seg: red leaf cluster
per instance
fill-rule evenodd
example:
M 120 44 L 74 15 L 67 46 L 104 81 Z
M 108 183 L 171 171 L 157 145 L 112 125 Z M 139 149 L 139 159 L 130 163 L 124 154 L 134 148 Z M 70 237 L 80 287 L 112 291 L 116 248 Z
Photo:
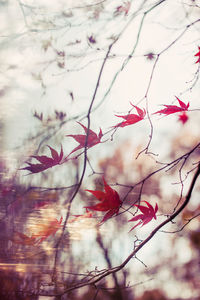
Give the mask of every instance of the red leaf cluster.
M 30 156 L 32 157 L 39 161 L 41 163 L 36 164 L 28 163 L 27 161 L 28 166 L 20 169 L 21 170 L 27 170 L 31 172 L 32 173 L 38 173 L 43 171 L 56 165 L 60 164 L 61 160 L 62 162 L 63 154 L 63 150 L 61 145 L 60 155 L 58 152 L 52 148 L 53 147 L 48 146 L 51 152 L 51 158 L 46 156 Z
M 120 117 L 126 120 L 114 126 L 114 128 L 120 127 L 124 127 L 135 124 L 136 123 L 144 119 L 144 118 L 146 114 L 146 113 L 145 109 L 140 109 L 140 108 L 136 106 L 131 103 L 130 103 L 135 109 L 136 107 L 137 113 L 138 114 L 130 114 L 122 116 L 123 115 L 117 115 L 115 116 Z
M 103 179 L 105 192 L 98 190 L 85 190 L 93 194 L 93 195 L 101 202 L 97 204 L 92 206 L 86 206 L 86 212 L 89 208 L 90 210 L 99 211 L 107 211 L 101 222 L 102 223 L 109 219 L 110 218 L 115 214 L 117 215 L 122 202 L 120 199 L 119 194 L 107 184 L 104 178 Z
M 140 220 L 139 221 L 130 231 L 131 231 L 138 226 L 142 224 L 142 226 L 143 226 L 150 222 L 153 218 L 156 219 L 156 214 L 158 210 L 158 207 L 157 202 L 154 209 L 151 204 L 146 201 L 142 201 L 144 202 L 148 205 L 147 206 L 137 205 L 133 205 L 139 208 L 138 209 L 143 213 L 136 216 L 129 220 L 129 222 L 136 221 Z
M 80 122 L 76 122 L 78 123 L 82 126 L 85 132 L 85 135 L 66 135 L 67 137 L 71 137 L 75 139 L 79 144 L 76 148 L 72 150 L 68 156 L 72 154 L 74 152 L 80 149 L 85 148 L 86 139 L 87 135 L 87 127 L 86 127 L 82 124 Z M 101 143 L 101 139 L 103 135 L 102 132 L 101 128 L 97 137 L 97 134 L 95 132 L 90 129 L 89 128 L 89 132 L 87 142 L 87 148 L 90 148 L 94 146 L 99 143 Z

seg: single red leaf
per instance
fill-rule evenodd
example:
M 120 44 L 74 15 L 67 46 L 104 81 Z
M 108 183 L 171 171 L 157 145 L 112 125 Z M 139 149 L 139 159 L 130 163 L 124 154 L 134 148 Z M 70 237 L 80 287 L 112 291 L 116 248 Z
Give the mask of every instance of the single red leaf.
M 104 178 L 103 177 L 104 185 L 104 191 L 106 192 L 100 191 L 85 190 L 93 194 L 100 202 L 95 205 L 91 206 L 86 206 L 86 212 L 89 208 L 89 210 L 100 211 L 107 211 L 106 215 L 103 218 L 101 222 L 102 223 L 104 222 L 116 214 L 117 215 L 122 202 L 120 199 L 119 194 L 107 184 Z
M 89 130 L 89 136 L 93 137 L 91 138 L 96 138 L 96 136 L 97 136 L 95 132 L 93 132 L 90 128 Z M 76 122 L 81 125 L 85 132 L 85 134 L 87 134 L 88 128 L 81 123 L 80 122 Z
M 133 105 L 130 101 L 130 104 L 135 108 L 136 108 L 138 115 L 143 119 L 145 117 L 146 113 L 145 109 L 141 109 L 137 106 Z
M 144 206 L 140 205 L 133 205 L 136 206 L 142 213 L 143 214 L 145 215 L 149 213 L 149 207 Z
M 177 97 L 175 96 L 179 103 L 181 108 L 184 110 L 188 110 L 189 106 L 189 101 L 187 105 Z
M 46 157 L 48 156 L 31 156 L 31 157 L 36 159 L 42 164 L 46 165 L 47 164 L 51 164 L 52 162 L 52 158 Z
M 134 217 L 130 220 L 128 221 L 137 221 L 141 219 L 142 216 L 143 218 L 143 214 L 140 214 Z
M 100 129 L 98 136 L 100 140 L 101 140 L 101 139 L 103 135 L 101 128 Z
M 177 97 L 176 97 L 178 101 L 180 106 L 172 105 L 162 105 L 166 107 L 165 108 L 154 113 L 152 114 L 159 114 L 157 113 L 162 114 L 169 115 L 175 113 L 183 111 L 187 111 L 189 107 L 189 101 L 187 105 L 183 102 Z
M 148 205 L 147 206 L 137 205 L 133 205 L 135 206 L 143 213 L 136 216 L 129 220 L 129 222 L 141 220 L 133 227 L 132 227 L 130 231 L 131 231 L 138 226 L 142 224 L 142 226 L 143 226 L 150 222 L 153 218 L 156 219 L 156 214 L 158 210 L 158 207 L 157 202 L 154 209 L 153 207 L 150 203 L 146 201 L 141 201 L 144 202 Z
M 73 138 L 79 143 L 80 143 L 81 146 L 85 141 L 85 135 L 67 135 L 68 137 L 72 137 Z
M 41 164 L 32 164 L 27 162 L 28 165 L 30 165 L 24 168 L 19 169 L 22 170 L 27 170 L 31 172 L 31 173 L 28 174 L 34 173 L 38 173 L 43 171 L 47 169 L 47 167 L 45 165 Z
M 136 123 L 144 119 L 144 118 L 146 114 L 146 113 L 145 109 L 140 109 L 140 108 L 136 106 L 131 103 L 131 105 L 135 108 L 136 108 L 138 115 L 134 114 L 122 115 L 116 115 L 114 116 L 120 117 L 126 120 L 122 122 L 117 124 L 118 125 L 112 126 L 115 128 L 120 127 L 124 127 L 135 124 Z
M 179 115 L 179 119 L 178 120 L 184 124 L 187 122 L 188 118 L 187 114 L 184 112 L 183 113 Z
M 105 196 L 105 193 L 102 191 L 97 191 L 99 190 L 95 191 L 91 190 L 85 190 L 91 193 L 100 201 L 104 200 Z
M 102 132 L 101 128 L 97 137 L 97 134 L 95 132 L 90 129 L 89 128 L 89 133 L 87 130 L 87 127 L 86 127 L 82 124 L 80 122 L 76 122 L 78 123 L 82 126 L 85 132 L 85 135 L 66 135 L 67 137 L 71 137 L 75 139 L 79 144 L 77 147 L 72 150 L 68 156 L 75 152 L 76 151 L 80 149 L 85 148 L 86 139 L 87 135 L 87 131 L 88 133 L 87 146 L 87 148 L 90 148 L 98 144 L 99 143 L 101 143 L 101 139 L 103 135 Z
M 45 170 L 61 163 L 63 156 L 63 149 L 61 144 L 61 148 L 60 153 L 59 155 L 58 152 L 52 148 L 53 147 L 48 146 L 51 152 L 51 158 L 46 156 L 32 156 L 32 158 L 34 158 L 40 162 L 40 164 L 34 164 L 27 162 L 28 166 L 20 169 L 21 170 L 27 170 L 31 172 L 32 173 L 37 173 L 41 172 Z
M 200 63 L 200 50 L 200 46 L 198 46 L 198 50 L 199 50 L 194 56 L 197 56 L 198 58 L 196 62 L 194 63 Z
M 53 158 L 54 163 L 58 164 L 62 159 L 63 157 L 63 149 L 61 144 L 61 148 L 60 153 L 58 156 L 58 152 L 52 148 L 53 147 L 48 146 L 51 152 L 52 160 Z

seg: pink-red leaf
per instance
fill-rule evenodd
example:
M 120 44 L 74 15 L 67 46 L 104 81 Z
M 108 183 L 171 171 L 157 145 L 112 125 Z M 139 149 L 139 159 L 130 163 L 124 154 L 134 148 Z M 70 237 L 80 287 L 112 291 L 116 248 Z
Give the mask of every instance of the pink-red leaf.
M 193 56 L 197 56 L 198 58 L 196 62 L 194 63 L 200 63 L 200 45 L 198 48 L 199 51 Z
M 101 139 L 103 135 L 101 128 L 100 127 L 99 135 L 98 133 L 98 137 L 101 141 Z
M 43 164 L 35 164 L 27 163 L 28 165 L 27 167 L 19 169 L 22 170 L 27 170 L 31 172 L 30 174 L 33 173 L 38 173 L 43 171 L 47 169 L 49 167 L 47 167 Z
M 112 126 L 115 128 L 120 127 L 124 127 L 135 124 L 136 123 L 144 119 L 144 118 L 146 114 L 146 113 L 145 109 L 140 109 L 140 108 L 136 106 L 131 103 L 131 105 L 135 108 L 136 108 L 138 115 L 137 114 L 133 114 L 123 115 L 125 116 L 121 115 L 117 115 L 115 116 L 120 117 L 126 120 L 122 122 L 117 124 L 118 125 Z
M 136 108 L 138 115 L 143 119 L 145 117 L 146 113 L 145 109 L 141 109 L 137 106 L 133 105 L 130 101 L 130 104 L 135 108 Z
M 103 135 L 102 132 L 101 128 L 97 137 L 97 134 L 95 132 L 90 129 L 87 132 L 87 127 L 86 127 L 82 124 L 80 122 L 76 122 L 78 123 L 82 126 L 85 132 L 85 135 L 66 135 L 67 137 L 71 137 L 75 139 L 79 144 L 79 146 L 78 146 L 72 150 L 68 156 L 75 152 L 76 151 L 80 149 L 85 148 L 85 145 L 86 141 L 87 133 L 88 132 L 87 144 L 87 148 L 90 148 L 98 144 L 99 143 L 101 143 L 101 139 Z
M 146 201 L 142 201 L 145 202 L 147 206 L 137 205 L 133 205 L 135 206 L 143 213 L 136 216 L 129 220 L 129 222 L 141 220 L 133 227 L 132 227 L 130 231 L 131 231 L 138 226 L 142 224 L 142 226 L 143 226 L 150 222 L 153 218 L 156 219 L 156 214 L 158 210 L 158 206 L 156 202 L 155 208 L 148 202 Z
M 60 154 L 58 154 L 58 152 L 52 148 L 53 147 L 48 146 L 51 152 L 51 158 L 46 156 L 32 156 L 32 158 L 34 158 L 40 162 L 40 164 L 36 164 L 28 163 L 27 161 L 28 166 L 20 169 L 21 170 L 27 170 L 31 172 L 32 173 L 37 173 L 41 172 L 45 170 L 61 163 L 63 157 L 63 153 L 62 144 L 61 147 Z
M 189 107 L 189 101 L 187 105 L 177 97 L 176 97 L 178 101 L 180 106 L 172 105 L 162 105 L 166 107 L 165 108 L 154 113 L 155 114 L 159 114 L 157 113 L 162 114 L 169 115 L 175 113 L 183 111 L 187 111 Z
M 136 221 L 140 220 L 143 216 L 143 214 L 140 214 L 134 217 L 130 220 L 128 221 Z
M 102 191 L 97 191 L 99 190 L 95 191 L 91 190 L 85 190 L 91 193 L 100 201 L 104 200 L 105 196 L 105 193 Z
M 187 105 L 177 97 L 175 96 L 179 103 L 181 108 L 185 111 L 186 110 L 188 110 L 189 106 L 189 101 Z
M 34 158 L 38 160 L 41 164 L 47 165 L 52 163 L 52 158 L 50 158 L 46 156 L 32 156 L 32 158 Z
M 113 216 L 113 215 L 118 214 L 119 209 L 122 203 L 122 201 L 121 201 L 118 193 L 107 184 L 104 178 L 103 177 L 104 187 L 104 191 L 106 192 L 100 191 L 85 190 L 93 194 L 100 202 L 95 205 L 91 206 L 85 206 L 86 210 L 103 211 L 107 211 L 106 215 L 104 217 L 101 222 L 102 223 L 104 222 Z
M 184 124 L 187 122 L 188 118 L 187 114 L 184 112 L 179 115 L 179 119 L 178 120 Z

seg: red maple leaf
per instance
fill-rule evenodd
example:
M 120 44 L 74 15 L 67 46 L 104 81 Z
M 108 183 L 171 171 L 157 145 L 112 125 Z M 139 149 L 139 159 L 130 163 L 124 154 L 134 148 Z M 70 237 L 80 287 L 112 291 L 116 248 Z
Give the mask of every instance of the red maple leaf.
M 46 156 L 31 156 L 40 162 L 40 164 L 34 164 L 27 162 L 28 166 L 24 168 L 19 169 L 22 170 L 27 170 L 31 172 L 32 173 L 38 173 L 43 171 L 56 165 L 60 164 L 61 160 L 62 162 L 63 154 L 63 150 L 61 145 L 60 155 L 58 152 L 49 146 L 48 146 L 51 152 L 51 158 Z
M 58 229 L 62 228 L 62 224 L 63 217 L 61 217 L 59 221 L 56 219 L 55 218 L 51 220 L 48 224 L 40 225 L 41 228 L 37 233 L 32 236 L 33 238 L 37 238 L 39 237 L 38 243 L 40 243 L 46 239 L 51 235 L 55 235 L 55 234 L 58 230 Z
M 164 104 L 165 108 L 154 113 L 152 114 L 163 114 L 168 115 L 182 111 L 187 111 L 189 107 L 189 101 L 187 105 L 183 102 L 177 97 L 175 96 L 178 101 L 180 106 L 172 105 L 165 105 Z
M 200 50 L 200 46 L 198 46 L 198 50 L 199 50 L 194 56 L 197 56 L 198 58 L 198 60 L 194 63 L 200 63 Z
M 115 14 L 119 14 L 124 12 L 125 15 L 127 15 L 130 9 L 131 3 L 132 2 L 128 1 L 126 3 L 125 1 L 123 5 L 117 7 L 115 11 Z
M 154 209 L 151 204 L 146 201 L 141 201 L 146 203 L 148 207 L 140 205 L 133 205 L 139 208 L 138 209 L 143 213 L 136 216 L 129 220 L 129 222 L 141 220 L 129 231 L 131 231 L 135 228 L 141 224 L 143 226 L 151 221 L 153 218 L 156 219 L 156 214 L 158 210 L 158 207 L 157 202 Z
M 75 139 L 79 144 L 76 148 L 72 150 L 68 156 L 72 154 L 74 152 L 80 149 L 85 148 L 86 139 L 87 135 L 87 127 L 86 127 L 82 124 L 80 122 L 76 122 L 78 123 L 82 126 L 86 134 L 84 135 L 66 135 L 67 137 L 71 137 Z M 101 143 L 101 139 L 103 135 L 102 132 L 101 128 L 97 137 L 97 134 L 90 129 L 89 128 L 89 132 L 87 142 L 87 148 L 90 148 L 94 146 L 99 143 Z
M 179 115 L 179 119 L 178 120 L 184 124 L 187 122 L 188 118 L 187 114 L 184 112 Z
M 120 117 L 126 120 L 122 122 L 117 124 L 118 125 L 113 126 L 114 128 L 119 127 L 125 127 L 136 123 L 144 119 L 144 118 L 146 114 L 146 113 L 145 109 L 140 109 L 140 108 L 136 106 L 131 103 L 130 103 L 132 106 L 136 108 L 138 115 L 134 114 L 130 114 L 122 116 L 123 115 L 116 115 L 114 116 Z
M 119 210 L 120 205 L 121 207 L 122 202 L 120 199 L 119 194 L 107 184 L 104 178 L 103 179 L 105 192 L 98 190 L 92 191 L 94 190 L 85 190 L 93 194 L 93 195 L 101 202 L 97 204 L 92 206 L 85 206 L 87 212 L 88 210 L 88 209 L 96 211 L 107 211 L 101 222 L 102 223 L 109 219 L 110 218 L 115 214 L 117 215 Z

